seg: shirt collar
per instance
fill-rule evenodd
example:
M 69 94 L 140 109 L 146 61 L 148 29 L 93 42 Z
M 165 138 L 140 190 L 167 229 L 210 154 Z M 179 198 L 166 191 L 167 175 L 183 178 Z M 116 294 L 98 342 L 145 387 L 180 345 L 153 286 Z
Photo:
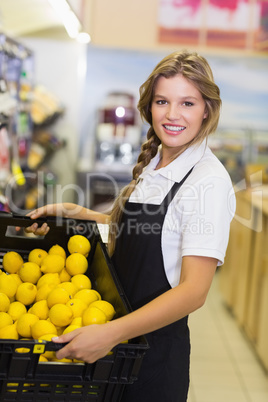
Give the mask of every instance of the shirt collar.
M 155 171 L 155 169 L 160 159 L 160 150 L 157 154 L 144 169 L 140 176 L 142 179 L 148 175 L 154 176 L 158 175 L 158 174 L 175 182 L 180 182 L 187 173 L 203 156 L 206 150 L 207 145 L 207 141 L 205 140 L 200 144 L 195 144 L 188 148 L 180 155 L 176 159 L 166 166 Z

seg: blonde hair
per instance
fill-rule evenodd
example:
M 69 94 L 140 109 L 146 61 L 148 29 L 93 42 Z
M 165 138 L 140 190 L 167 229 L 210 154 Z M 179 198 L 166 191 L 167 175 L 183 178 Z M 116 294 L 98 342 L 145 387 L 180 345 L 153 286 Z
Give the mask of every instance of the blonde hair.
M 191 53 L 185 51 L 180 52 L 175 52 L 167 56 L 158 63 L 147 79 L 140 87 L 140 98 L 137 106 L 143 121 L 149 122 L 150 127 L 147 133 L 147 141 L 142 145 L 140 154 L 132 173 L 133 179 L 129 185 L 124 188 L 115 201 L 111 215 L 111 222 L 108 249 L 111 256 L 115 247 L 116 238 L 124 207 L 126 201 L 134 190 L 136 181 L 143 170 L 157 153 L 161 143 L 152 126 L 152 121 L 151 106 L 157 81 L 160 76 L 167 78 L 180 74 L 192 83 L 200 92 L 205 102 L 205 107 L 206 117 L 203 121 L 199 132 L 195 138 L 194 138 L 181 149 L 179 154 L 175 155 L 174 159 L 188 147 L 201 142 L 217 129 L 219 119 L 221 104 L 220 91 L 218 87 L 215 83 L 212 71 L 206 59 L 195 52 Z

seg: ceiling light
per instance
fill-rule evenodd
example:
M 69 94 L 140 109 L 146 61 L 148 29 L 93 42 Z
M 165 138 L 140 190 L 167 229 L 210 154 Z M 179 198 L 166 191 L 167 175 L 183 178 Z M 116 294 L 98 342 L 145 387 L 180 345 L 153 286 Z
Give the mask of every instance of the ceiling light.
M 78 35 L 81 29 L 81 25 L 80 22 L 73 11 L 71 9 L 67 1 L 65 0 L 48 0 L 51 5 L 54 9 L 62 21 L 68 34 L 71 38 L 77 38 Z
M 79 32 L 76 38 L 79 43 L 87 44 L 88 43 L 91 41 L 91 38 L 89 34 L 85 32 Z

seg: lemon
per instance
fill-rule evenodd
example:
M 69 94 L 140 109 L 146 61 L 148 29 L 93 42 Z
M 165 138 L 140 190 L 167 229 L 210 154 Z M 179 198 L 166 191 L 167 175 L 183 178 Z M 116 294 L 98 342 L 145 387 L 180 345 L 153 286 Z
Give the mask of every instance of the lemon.
M 10 275 L 4 273 L 0 275 L 0 293 L 4 293 L 10 298 L 11 298 L 16 295 L 17 285 L 16 280 Z
M 43 274 L 39 280 L 38 279 L 37 285 L 37 289 L 38 289 L 42 286 L 46 284 L 53 283 L 55 286 L 61 282 L 60 278 L 58 273 L 46 273 L 48 274 Z
M 57 288 L 61 288 L 65 289 L 69 293 L 69 297 L 73 297 L 78 290 L 78 288 L 71 282 L 63 282 L 59 284 L 55 287 Z
M 18 320 L 19 317 L 23 314 L 27 313 L 27 309 L 26 309 L 25 305 L 18 301 L 15 301 L 11 303 L 8 310 L 8 313 L 11 317 L 14 322 Z
M 87 256 L 91 248 L 91 245 L 89 241 L 85 236 L 79 235 L 75 235 L 71 237 L 70 238 L 67 244 L 67 247 L 70 253 L 71 254 L 76 253 L 80 253 L 86 256 Z
M 50 333 L 43 335 L 38 338 L 38 340 L 48 341 L 49 342 L 51 341 L 53 337 L 58 336 L 54 334 L 56 333 Z M 51 351 L 46 351 L 41 355 L 44 357 L 49 361 L 56 357 L 56 356 L 55 352 Z
M 41 266 L 43 259 L 48 255 L 47 251 L 44 250 L 39 248 L 35 248 L 37 249 L 34 249 L 29 253 L 28 260 L 30 262 L 36 263 L 37 265 Z
M 33 284 L 29 282 L 25 282 L 18 286 L 16 293 L 16 300 L 21 302 L 22 303 L 26 306 L 28 306 L 34 302 L 36 297 L 37 291 L 36 285 Z
M 63 334 L 67 334 L 67 333 L 71 332 L 76 329 L 81 328 L 81 326 L 72 324 L 71 324 L 65 328 L 63 332 Z
M 49 249 L 48 254 L 51 255 L 59 255 L 63 257 L 65 260 L 66 258 L 66 253 L 63 247 L 60 246 L 56 244 L 56 245 L 53 246 Z
M 78 253 L 74 253 L 70 255 L 69 255 L 66 260 L 66 270 L 71 276 L 79 274 L 84 274 L 87 270 L 88 266 L 88 262 L 86 258 L 83 254 Z
M 92 286 L 91 283 L 90 279 L 85 275 L 83 274 L 78 274 L 71 277 L 71 281 L 79 290 L 84 289 L 91 289 Z
M 47 320 L 38 320 L 32 325 L 31 332 L 32 338 L 37 339 L 38 339 L 42 336 L 49 334 L 54 334 L 54 336 L 57 336 L 57 330 L 54 324 L 51 322 Z
M 34 303 L 29 311 L 33 314 L 35 314 L 41 320 L 46 320 L 48 317 L 49 309 L 47 304 L 47 300 L 41 300 Z
M 27 312 L 27 313 L 21 315 L 17 321 L 16 320 L 17 326 L 17 331 L 20 336 L 23 337 L 31 338 L 32 337 L 31 330 L 32 325 L 39 321 L 39 318 L 35 315 Z
M 47 299 L 48 295 L 55 287 L 56 286 L 52 283 L 48 283 L 40 287 L 37 291 L 35 300 L 36 302 Z
M 95 292 L 94 290 L 90 289 L 81 289 L 81 290 L 77 292 L 74 296 L 74 299 L 82 299 L 88 306 L 93 302 L 98 300 L 98 296 Z
M 42 260 L 41 270 L 44 274 L 49 273 L 58 273 L 64 268 L 65 262 L 64 258 L 62 256 L 58 255 L 48 255 Z
M 50 310 L 55 304 L 66 304 L 70 299 L 69 292 L 66 290 L 62 288 L 55 288 L 48 294 L 47 299 L 47 303 Z
M 29 282 L 35 284 L 36 284 L 42 275 L 42 273 L 39 265 L 33 262 L 25 262 L 21 267 L 18 272 L 18 273 L 20 277 L 23 282 Z
M 71 359 L 66 358 L 58 359 L 55 357 L 56 358 L 52 358 L 51 361 L 56 362 L 67 363 L 71 363 L 74 361 Z
M 12 325 L 13 323 L 13 321 L 11 317 L 8 313 L 4 312 L 0 312 L 0 329 L 7 326 L 8 325 Z
M 15 324 L 10 324 L 12 325 L 8 325 L 3 328 L 0 329 L 0 339 L 13 339 L 18 340 L 19 338 L 18 332 L 17 332 Z
M 84 326 L 95 324 L 103 324 L 107 322 L 107 319 L 105 314 L 101 310 L 96 307 L 93 307 L 89 306 L 83 313 L 82 318 L 83 327 Z
M 82 316 L 82 314 L 84 311 L 88 306 L 86 302 L 84 300 L 77 298 L 78 299 L 73 299 L 69 300 L 66 304 L 68 306 L 72 309 L 73 314 L 73 318 L 80 317 Z
M 52 323 L 56 326 L 62 327 L 70 324 L 73 318 L 73 312 L 71 308 L 65 304 L 54 304 L 50 309 L 49 313 L 49 317 Z
M 114 317 L 115 313 L 115 312 L 114 308 L 112 304 L 104 300 L 100 300 L 93 302 L 90 306 L 90 307 L 94 307 L 98 308 L 102 311 L 103 311 L 106 316 L 108 321 L 109 321 Z
M 66 268 L 63 268 L 61 272 L 59 273 L 59 277 L 61 282 L 66 282 L 71 280 L 71 276 L 66 270 Z
M 0 293 L 0 312 L 7 312 L 10 305 L 10 300 L 8 296 L 4 293 Z
M 48 362 L 48 359 L 43 355 L 45 354 L 43 354 L 39 356 L 39 362 Z
M 76 317 L 72 320 L 71 325 L 75 325 L 81 327 L 83 325 L 82 322 L 82 317 L 80 316 L 78 317 Z
M 11 277 L 16 281 L 17 285 L 17 286 L 21 284 L 22 282 L 22 281 L 19 275 L 17 273 L 15 274 L 10 274 Z
M 19 253 L 18 253 L 14 251 L 8 251 L 3 257 L 3 263 L 2 261 L 3 267 L 7 273 L 11 274 L 13 273 L 17 273 L 17 272 L 22 265 L 23 264 L 23 260 Z

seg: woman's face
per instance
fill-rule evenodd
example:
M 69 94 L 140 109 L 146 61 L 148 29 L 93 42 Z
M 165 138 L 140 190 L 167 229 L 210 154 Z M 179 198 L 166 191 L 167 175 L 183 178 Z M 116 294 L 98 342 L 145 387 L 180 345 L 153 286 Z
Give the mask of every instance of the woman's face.
M 162 76 L 158 79 L 155 90 L 151 108 L 153 127 L 155 132 L 162 144 L 162 157 L 171 157 L 179 152 L 182 147 L 198 135 L 203 119 L 207 117 L 205 109 L 205 102 L 199 90 L 189 81 L 180 74 L 170 78 L 166 78 Z

